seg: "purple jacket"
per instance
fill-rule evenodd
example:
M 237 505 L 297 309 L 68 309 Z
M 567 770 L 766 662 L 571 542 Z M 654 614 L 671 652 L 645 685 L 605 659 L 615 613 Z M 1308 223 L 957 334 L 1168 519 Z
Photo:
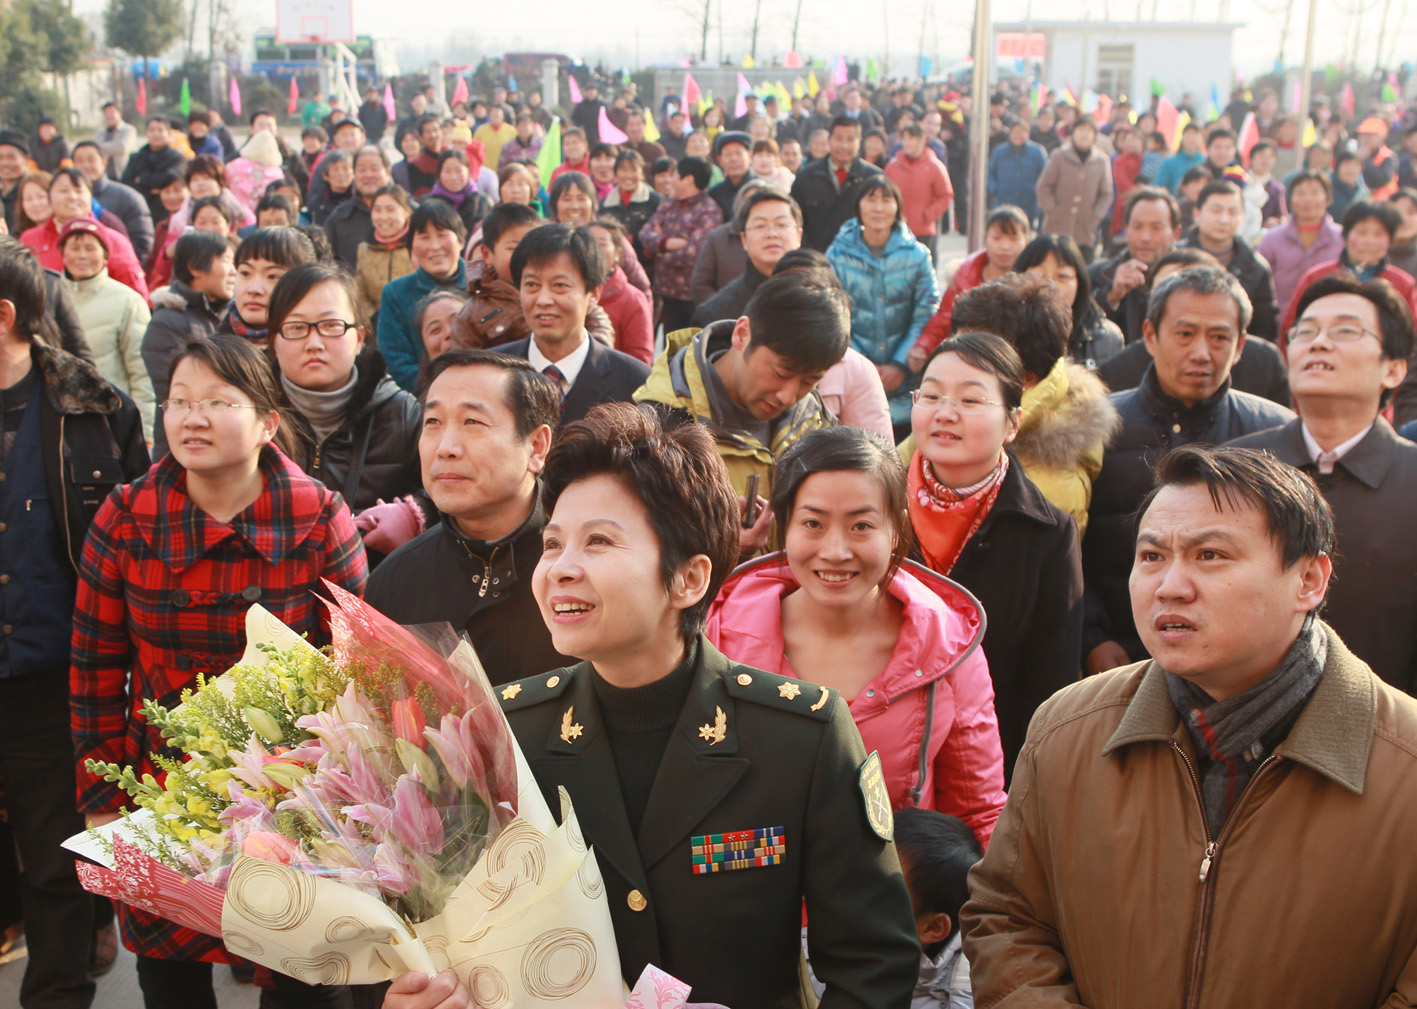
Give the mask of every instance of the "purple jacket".
M 645 254 L 652 259 L 654 271 L 654 290 L 663 297 L 691 300 L 690 279 L 695 259 L 709 231 L 723 223 L 723 214 L 717 203 L 704 191 L 686 200 L 665 199 L 639 232 L 640 241 Z M 688 242 L 684 247 L 672 251 L 665 248 L 665 241 L 670 238 L 682 238 Z
M 1327 213 L 1320 224 L 1318 236 L 1306 250 L 1300 239 L 1298 228 L 1292 216 L 1281 226 L 1267 233 L 1259 245 L 1258 251 L 1271 266 L 1278 305 L 1281 315 L 1286 311 L 1300 279 L 1307 271 L 1318 264 L 1336 259 L 1345 247 L 1341 230 Z

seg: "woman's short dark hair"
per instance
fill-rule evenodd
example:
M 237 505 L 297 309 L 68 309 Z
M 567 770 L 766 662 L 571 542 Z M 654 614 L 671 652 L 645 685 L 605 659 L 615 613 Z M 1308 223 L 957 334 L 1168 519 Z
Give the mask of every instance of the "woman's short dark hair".
M 214 261 L 233 248 L 228 239 L 213 232 L 198 230 L 192 230 L 182 234 L 172 248 L 171 256 L 173 277 L 184 284 L 190 284 L 194 277 L 194 271 L 208 272 Z
M 890 524 L 893 537 L 891 560 L 883 581 L 889 582 L 911 549 L 913 537 L 910 523 L 906 468 L 894 446 L 878 433 L 844 425 L 812 431 L 793 445 L 778 459 L 771 500 L 778 546 L 782 547 L 798 491 L 808 476 L 821 472 L 847 471 L 867 473 L 879 483 L 885 503 L 884 520 Z
M 960 911 L 970 896 L 967 881 L 969 871 L 984 855 L 972 830 L 958 818 L 932 809 L 908 808 L 895 813 L 895 842 L 903 860 L 909 865 L 908 888 L 920 914 L 946 914 L 951 922 L 950 940 L 960 930 Z
M 1187 487 L 1206 485 L 1215 508 L 1238 509 L 1248 504 L 1257 508 L 1266 516 L 1269 535 L 1279 548 L 1284 571 L 1302 559 L 1333 553 L 1336 539 L 1332 511 L 1311 477 L 1266 452 L 1243 448 L 1184 445 L 1165 453 L 1156 467 L 1155 485 L 1135 514 L 1142 517 L 1160 492 L 1168 486 Z
M 850 339 L 850 301 L 833 274 L 816 271 L 789 271 L 775 274 L 762 283 L 745 306 L 743 313 L 749 320 L 751 338 L 744 352 L 745 356 L 760 347 L 766 347 L 781 357 L 788 368 L 806 374 L 825 372 L 844 358 Z
M 549 215 L 554 220 L 557 215 L 557 208 L 562 197 L 569 188 L 576 188 L 588 196 L 596 207 L 600 206 L 596 188 L 590 177 L 580 171 L 567 171 L 558 176 L 552 183 L 548 198 Z
M 297 225 L 295 229 L 306 237 L 314 251 L 316 262 L 329 264 L 335 261 L 334 251 L 327 234 L 321 226 L 310 224 L 312 225 Z
M 1327 199 L 1332 199 L 1332 185 L 1327 173 L 1318 172 L 1308 168 L 1303 168 L 1290 177 L 1286 186 L 1286 202 L 1292 204 L 1293 195 L 1300 185 L 1306 183 L 1315 183 L 1321 186 Z
M 456 367 L 487 366 L 499 369 L 507 374 L 506 403 L 514 418 L 514 429 L 518 438 L 526 440 L 538 427 L 545 426 L 555 435 L 560 421 L 560 393 L 555 383 L 526 360 L 489 350 L 477 349 L 452 349 L 427 362 L 427 379 L 420 398 L 426 401 L 427 393 L 435 379 L 444 372 Z
M 439 174 L 446 163 L 450 161 L 455 161 L 471 171 L 469 160 L 465 152 L 454 148 L 449 148 L 441 153 L 438 157 L 437 164 Z
M 302 139 L 307 138 L 314 138 L 318 140 L 321 145 L 327 144 L 329 138 L 328 133 L 323 127 L 316 125 L 311 125 L 303 128 L 300 135 Z
M 415 303 L 412 315 L 412 328 L 415 333 L 421 334 L 425 315 L 427 311 L 432 305 L 441 300 L 453 300 L 460 306 L 467 303 L 469 299 L 467 295 L 459 290 L 444 288 L 436 288 Z
M 431 227 L 436 230 L 453 232 L 457 237 L 460 246 L 467 241 L 467 228 L 457 210 L 450 202 L 440 199 L 425 199 L 414 208 L 410 218 L 406 244 L 411 250 L 414 237 Z
M 1382 353 L 1386 359 L 1407 361 L 1411 358 L 1414 344 L 1413 318 L 1407 302 L 1390 282 L 1380 277 L 1361 282 L 1349 272 L 1342 270 L 1314 281 L 1300 293 L 1295 306 L 1295 320 L 1300 319 L 1309 306 L 1319 299 L 1332 295 L 1351 294 L 1370 302 L 1376 309 L 1379 320 Z
M 529 167 L 525 164 L 520 162 L 513 162 L 498 170 L 498 183 L 500 195 L 500 188 L 513 178 L 519 176 L 527 176 L 533 199 L 541 186 L 539 176 Z
M 353 167 L 353 159 L 342 149 L 336 148 L 327 151 L 321 160 L 318 169 L 320 177 L 328 180 L 328 173 L 334 165 L 344 164 Z
M 184 178 L 190 187 L 191 179 L 199 175 L 213 179 L 222 188 L 226 188 L 226 173 L 225 164 L 218 158 L 213 155 L 205 154 L 197 154 L 187 163 L 184 173 Z
M 325 283 L 334 283 L 343 293 L 349 305 L 353 322 L 368 334 L 369 321 L 361 309 L 356 282 L 350 273 L 338 265 L 315 262 L 311 262 L 294 267 L 281 276 L 272 291 L 269 304 L 267 328 L 273 341 L 279 338 L 279 330 L 289 315 L 314 288 Z
M 168 385 L 181 362 L 191 359 L 204 364 L 225 383 L 236 388 L 249 397 L 259 414 L 276 413 L 281 418 L 273 440 L 277 448 L 289 457 L 295 457 L 299 452 L 300 438 L 290 410 L 283 407 L 277 377 L 264 353 L 244 338 L 223 334 L 216 334 L 210 337 L 190 339 L 173 359 L 168 370 Z M 194 234 L 213 236 L 203 231 L 183 236 L 179 243 Z
M 996 227 L 1004 234 L 1012 236 L 1020 236 L 1026 238 L 1032 233 L 1032 228 L 1028 217 L 1021 208 L 1010 204 L 1004 204 L 991 211 L 986 220 L 985 233 Z
M 489 249 L 493 248 L 504 233 L 510 229 L 527 225 L 540 226 L 544 221 L 533 206 L 515 203 L 498 203 L 482 220 L 482 233 L 481 244 Z
M 82 188 L 92 193 L 93 184 L 83 172 L 75 168 L 69 167 L 64 167 L 55 170 L 49 180 L 47 191 L 52 189 L 56 182 L 61 178 L 68 179 L 73 186 Z
M 601 141 L 595 144 L 590 148 L 589 157 L 593 159 L 603 157 L 617 158 L 621 149 L 615 144 Z
M 413 208 L 413 204 L 407 191 L 395 182 L 379 187 L 372 195 L 370 205 L 381 197 L 387 197 L 400 206 L 411 215 Z
M 706 160 L 693 156 L 687 156 L 677 161 L 676 170 L 681 177 L 692 177 L 698 190 L 702 192 L 708 188 L 712 175 L 712 169 Z
M 953 332 L 989 332 L 1006 339 L 1018 353 L 1024 368 L 1040 380 L 1048 375 L 1067 349 L 1070 338 L 1080 324 L 1078 306 L 1082 307 L 1081 319 L 1085 321 L 1089 302 L 1083 291 L 1085 267 L 1079 273 L 1079 297 L 1073 306 L 1067 306 L 1051 283 L 1041 278 L 1028 276 L 1016 265 L 1015 272 L 976 287 L 959 295 L 950 324 Z M 1046 258 L 1046 254 L 1037 257 L 1031 266 Z
M 1020 408 L 1024 389 L 1024 365 L 1016 349 L 1006 340 L 990 332 L 975 332 L 957 333 L 941 343 L 929 357 L 922 372 L 927 372 L 932 361 L 945 354 L 955 354 L 972 367 L 993 375 L 998 379 L 1003 393 L 1005 407 L 1011 413 Z
M 288 269 L 316 260 L 315 249 L 306 235 L 293 227 L 263 227 L 251 231 L 238 245 L 235 255 L 235 264 L 239 265 L 250 260 L 260 259 Z
M 628 233 L 624 225 L 619 219 L 608 213 L 601 213 L 594 218 L 587 227 L 599 227 L 610 233 L 617 244 L 628 238 Z M 610 271 L 613 272 L 613 264 Z
M 667 590 L 685 563 L 698 555 L 707 555 L 712 566 L 707 591 L 699 601 L 682 612 L 679 625 L 686 641 L 701 632 L 709 606 L 737 559 L 740 547 L 737 497 L 711 430 L 678 413 L 657 406 L 611 403 L 596 407 L 583 419 L 565 426 L 547 458 L 543 477 L 542 498 L 547 514 L 553 513 L 560 496 L 572 483 L 602 475 L 614 478 L 639 499 L 660 546 L 660 576 Z
M 208 208 L 215 209 L 227 223 L 229 227 L 235 223 L 231 210 L 225 204 L 220 196 L 209 196 L 200 198 L 192 202 L 189 221 L 194 225 L 199 211 Z
M 258 222 L 261 213 L 268 211 L 280 211 L 285 213 L 289 222 L 293 225 L 297 218 L 296 210 L 290 198 L 284 194 L 268 192 L 260 198 L 255 207 L 255 212 Z
M 16 315 L 15 328 L 17 335 L 27 341 L 39 331 L 44 315 L 46 294 L 43 270 L 33 252 L 13 235 L 0 235 L 0 299 L 10 301 L 14 306 Z
M 638 151 L 630 149 L 619 150 L 616 156 L 614 168 L 618 171 L 624 164 L 631 164 L 637 166 L 643 172 L 645 167 L 645 163 L 643 158 Z
M 563 253 L 569 257 L 579 273 L 587 290 L 602 286 L 612 271 L 612 264 L 607 264 L 602 249 L 587 227 L 575 227 L 559 223 L 551 223 L 531 229 L 522 239 L 510 260 L 511 284 L 519 288 L 523 270 L 528 265 L 544 263 Z
M 666 172 L 674 171 L 677 166 L 675 160 L 666 156 L 656 159 L 650 169 L 650 176 L 651 180 L 655 177 Z
M 892 227 L 898 226 L 903 221 L 903 197 L 899 188 L 894 180 L 882 172 L 869 174 L 861 184 L 855 203 L 854 210 L 856 218 L 860 221 L 860 209 L 862 201 L 869 195 L 875 193 L 884 193 L 894 199 L 897 205 L 897 210 Z
M 1354 227 L 1367 220 L 1375 220 L 1386 230 L 1390 241 L 1395 238 L 1397 232 L 1402 224 L 1402 214 L 1392 203 L 1366 198 L 1353 201 L 1344 212 L 1341 223 L 1343 238 L 1347 238 Z

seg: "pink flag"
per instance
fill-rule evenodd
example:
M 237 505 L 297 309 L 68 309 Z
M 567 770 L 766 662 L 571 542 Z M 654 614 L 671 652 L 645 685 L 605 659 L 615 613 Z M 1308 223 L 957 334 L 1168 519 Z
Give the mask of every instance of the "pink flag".
M 456 104 L 460 102 L 467 102 L 469 95 L 469 90 L 466 78 L 460 74 L 458 77 L 452 100 L 452 104 Z
M 1301 100 L 1302 96 L 1301 81 L 1295 81 L 1292 94 L 1292 108 L 1296 113 L 1300 111 Z
M 1104 93 L 1097 96 L 1097 101 L 1095 111 L 1095 117 L 1099 123 L 1109 122 L 1113 105 L 1112 99 Z
M 740 94 L 745 94 L 752 91 L 752 85 L 741 71 L 737 75 L 737 89 Z
M 691 73 L 686 73 L 683 94 L 683 100 L 686 112 L 696 108 L 697 103 L 702 94 L 701 90 Z
M 747 103 L 744 95 L 740 93 L 736 97 L 735 101 L 734 114 L 735 118 L 741 118 L 747 114 Z
M 1239 131 L 1237 145 L 1241 164 L 1248 168 L 1251 150 L 1260 140 L 1259 128 L 1254 113 L 1250 112 L 1246 116 Z
M 575 104 L 579 104 L 584 100 L 580 89 L 573 75 L 568 75 L 569 90 L 571 101 Z
M 235 116 L 239 118 L 242 114 L 242 108 L 241 95 L 237 79 L 233 76 L 230 82 L 229 96 L 230 105 Z
M 383 96 L 383 104 L 389 120 L 391 122 L 395 121 L 397 117 L 396 112 L 396 105 L 390 81 L 386 85 Z
M 839 87 L 848 83 L 849 75 L 846 62 L 843 56 L 839 56 L 832 74 L 832 84 Z
M 599 111 L 598 131 L 601 142 L 616 144 L 622 144 L 628 141 L 628 136 L 611 122 L 603 105 Z
M 293 76 L 290 81 L 288 108 L 288 114 L 293 115 L 298 111 L 299 91 L 297 80 Z
M 803 64 L 801 55 L 794 50 L 790 50 L 785 54 L 784 61 L 784 66 L 788 68 L 801 68 Z
M 1354 117 L 1355 103 L 1354 95 L 1351 83 L 1345 83 L 1342 92 L 1340 102 L 1346 120 L 1350 120 Z
M 139 78 L 138 93 L 136 103 L 136 108 L 139 115 L 145 115 L 147 110 L 147 98 L 145 78 Z
M 1169 99 L 1163 95 L 1159 99 L 1157 107 L 1157 131 L 1161 133 L 1169 147 L 1175 134 L 1180 112 Z

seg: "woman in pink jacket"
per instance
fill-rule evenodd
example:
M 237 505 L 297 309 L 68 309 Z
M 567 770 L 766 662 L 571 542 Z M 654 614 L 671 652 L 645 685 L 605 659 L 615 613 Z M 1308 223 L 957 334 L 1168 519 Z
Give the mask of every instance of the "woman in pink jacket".
M 727 581 L 711 609 L 706 634 L 732 660 L 838 689 L 848 702 L 867 749 L 879 752 L 893 808 L 928 807 L 961 818 L 986 846 L 1005 800 L 1002 753 L 995 714 L 992 683 L 981 647 L 986 619 L 976 600 L 958 584 L 904 560 L 910 546 L 905 469 L 888 441 L 858 428 L 837 427 L 813 431 L 780 459 L 772 503 L 783 551 L 743 565 Z

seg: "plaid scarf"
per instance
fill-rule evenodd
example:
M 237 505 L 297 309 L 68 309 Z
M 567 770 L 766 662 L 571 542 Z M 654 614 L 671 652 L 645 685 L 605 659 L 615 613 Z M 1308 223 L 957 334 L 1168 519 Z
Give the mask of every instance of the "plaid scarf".
M 237 310 L 234 298 L 225 316 L 224 324 L 220 329 L 242 338 L 262 349 L 268 345 L 268 332 L 266 328 L 258 328 L 246 323 Z
M 1264 758 L 1286 737 L 1322 675 L 1327 655 L 1327 639 L 1310 612 L 1298 636 L 1273 672 L 1249 689 L 1228 699 L 1217 702 L 1192 682 L 1167 672 L 1166 682 L 1173 705 L 1185 721 L 1199 759 L 1207 824 L 1211 840 L 1217 839 L 1232 808 Z

